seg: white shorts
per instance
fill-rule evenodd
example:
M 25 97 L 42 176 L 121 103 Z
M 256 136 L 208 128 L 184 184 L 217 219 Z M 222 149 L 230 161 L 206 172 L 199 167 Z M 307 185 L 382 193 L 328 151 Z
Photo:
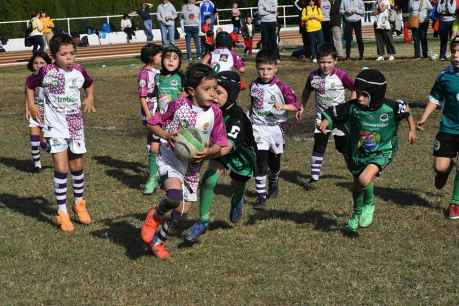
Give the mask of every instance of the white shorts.
M 185 179 L 188 166 L 188 163 L 181 160 L 176 157 L 171 147 L 167 145 L 161 144 L 160 149 L 160 153 L 157 157 L 157 163 L 160 177 L 173 178 L 179 179 L 182 183 L 183 197 L 184 201 L 191 202 L 197 202 L 197 190 L 193 190 L 186 184 Z
M 279 125 L 270 126 L 266 125 L 253 125 L 253 131 L 254 137 L 258 150 L 265 150 L 270 151 L 277 155 L 278 154 L 282 154 L 284 151 L 284 142 L 283 131 Z
M 83 154 L 87 152 L 86 149 L 84 140 L 82 141 L 75 141 L 71 139 L 61 138 L 48 138 L 48 142 L 50 146 L 50 154 L 63 152 L 69 149 L 72 153 L 77 154 Z
M 43 128 L 43 123 L 38 122 L 34 119 L 31 117 L 30 116 L 29 123 L 29 128 Z

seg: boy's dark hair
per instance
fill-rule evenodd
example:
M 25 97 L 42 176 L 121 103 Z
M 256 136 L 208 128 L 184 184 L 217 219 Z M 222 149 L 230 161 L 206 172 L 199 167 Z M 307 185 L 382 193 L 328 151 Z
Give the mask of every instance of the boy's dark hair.
M 207 65 L 201 63 L 197 63 L 195 64 L 191 64 L 188 68 L 186 72 L 185 79 L 185 84 L 184 88 L 188 93 L 187 89 L 190 88 L 196 89 L 203 80 L 217 79 L 216 78 L 216 74 L 212 68 Z
M 158 55 L 157 54 L 162 52 L 162 46 L 158 44 L 148 43 L 141 49 L 140 58 L 143 63 L 148 64 L 152 62 L 154 56 Z
M 255 61 L 256 63 L 256 65 L 265 64 L 277 64 L 277 58 L 274 52 L 270 50 L 264 49 L 262 49 L 257 53 Z
M 46 52 L 42 51 L 38 51 L 40 52 L 37 52 L 33 55 L 32 56 L 29 60 L 27 66 L 28 70 L 33 71 L 33 63 L 36 58 L 39 57 L 43 58 L 43 59 L 47 64 L 51 64 L 52 62 L 51 58 L 49 56 Z
M 211 21 L 212 17 L 209 15 L 205 17 L 204 20 L 205 21 L 210 19 Z
M 52 55 L 56 55 L 62 45 L 72 45 L 75 49 L 76 51 L 76 46 L 71 36 L 67 34 L 61 33 L 63 34 L 54 35 L 49 44 L 49 48 Z
M 332 56 L 332 57 L 335 61 L 337 58 L 337 54 L 333 47 L 327 44 L 322 46 L 321 46 L 318 51 L 318 55 L 317 58 L 319 59 L 323 57 Z
M 174 73 L 178 72 L 180 70 L 182 62 L 182 54 L 181 50 L 174 46 L 170 46 L 162 49 L 162 53 L 161 66 L 162 66 L 161 73 L 165 74 Z M 174 71 L 168 71 L 164 64 L 164 60 L 165 60 L 167 54 L 171 54 L 172 53 L 178 54 L 177 55 L 179 59 L 179 64 L 176 70 Z
M 222 31 L 218 33 L 215 40 L 215 47 L 218 48 L 226 48 L 230 49 L 233 48 L 233 43 L 232 41 L 229 33 L 224 31 Z
M 451 40 L 450 44 L 450 48 L 452 51 L 454 47 L 455 49 L 455 46 L 459 44 L 459 35 L 457 35 Z

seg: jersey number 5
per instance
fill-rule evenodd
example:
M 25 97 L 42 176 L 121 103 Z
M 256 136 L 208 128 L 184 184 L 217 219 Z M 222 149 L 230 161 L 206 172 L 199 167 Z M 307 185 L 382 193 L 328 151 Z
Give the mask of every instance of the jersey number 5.
M 237 139 L 238 135 L 240 131 L 240 127 L 238 126 L 232 126 L 231 130 L 228 134 L 228 138 L 229 137 L 233 139 Z

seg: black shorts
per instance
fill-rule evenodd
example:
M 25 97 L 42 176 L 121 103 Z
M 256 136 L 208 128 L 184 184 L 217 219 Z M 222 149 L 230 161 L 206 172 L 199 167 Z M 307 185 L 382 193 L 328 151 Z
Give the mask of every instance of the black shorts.
M 433 150 L 433 156 L 438 157 L 455 158 L 459 150 L 459 135 L 445 133 L 440 131 L 436 136 L 434 143 Z

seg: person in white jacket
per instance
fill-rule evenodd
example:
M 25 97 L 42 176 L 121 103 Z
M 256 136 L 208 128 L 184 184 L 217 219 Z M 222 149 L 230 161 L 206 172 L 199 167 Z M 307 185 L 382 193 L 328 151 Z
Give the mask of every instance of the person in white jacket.
M 272 50 L 277 57 L 279 57 L 278 45 L 277 41 L 277 16 L 278 0 L 258 0 L 258 13 L 260 17 L 260 24 L 262 47 L 263 49 Z
M 157 9 L 157 17 L 160 27 L 162 42 L 163 47 L 168 47 L 175 44 L 175 20 L 177 17 L 177 13 L 175 8 L 173 4 L 168 0 L 162 0 Z
M 379 61 L 384 61 L 385 47 L 389 56 L 389 61 L 394 60 L 394 56 L 396 52 L 393 42 L 392 37 L 391 25 L 389 20 L 390 6 L 390 2 L 387 0 L 379 0 L 376 4 L 373 14 L 376 18 L 374 25 L 374 29 L 377 47 L 377 52 L 378 56 L 376 60 Z
M 430 0 L 409 0 L 409 6 L 408 11 L 410 16 L 418 16 L 419 20 L 419 27 L 411 29 L 414 42 L 414 58 L 420 58 L 422 53 L 422 58 L 428 58 L 428 48 L 427 33 L 429 26 L 429 13 L 433 8 Z
M 446 54 L 448 42 L 450 38 L 452 31 L 452 27 L 456 17 L 455 10 L 456 12 L 456 0 L 440 0 L 437 5 L 437 11 L 440 17 L 440 60 L 445 62 L 446 58 Z

